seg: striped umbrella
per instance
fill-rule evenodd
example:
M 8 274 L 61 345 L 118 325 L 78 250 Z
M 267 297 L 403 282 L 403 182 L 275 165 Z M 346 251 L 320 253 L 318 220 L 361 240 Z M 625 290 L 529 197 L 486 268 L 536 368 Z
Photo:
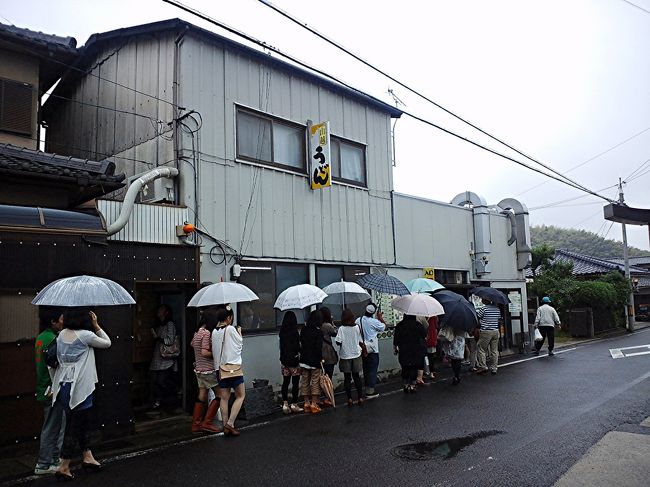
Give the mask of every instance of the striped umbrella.
M 357 280 L 357 282 L 361 287 L 383 293 L 401 296 L 409 295 L 411 294 L 407 287 L 398 279 L 387 274 L 366 274 Z

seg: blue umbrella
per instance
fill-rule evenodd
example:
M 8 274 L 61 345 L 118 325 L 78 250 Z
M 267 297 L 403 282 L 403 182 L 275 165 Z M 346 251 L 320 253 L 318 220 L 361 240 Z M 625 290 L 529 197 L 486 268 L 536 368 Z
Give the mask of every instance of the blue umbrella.
M 413 293 L 422 293 L 433 292 L 444 288 L 445 287 L 433 279 L 421 278 L 417 278 L 406 282 L 406 287 Z
M 511 302 L 508 297 L 502 292 L 494 288 L 490 287 L 479 286 L 471 290 L 470 293 L 475 295 L 479 297 L 490 301 L 496 304 L 501 304 L 506 305 Z
M 406 286 L 398 279 L 387 274 L 366 274 L 356 281 L 361 287 L 383 293 L 402 296 L 411 294 Z
M 441 327 L 448 326 L 452 328 L 470 332 L 479 325 L 478 320 L 474 306 L 461 295 L 448 290 L 439 290 L 431 295 L 443 306 L 445 313 L 440 322 Z

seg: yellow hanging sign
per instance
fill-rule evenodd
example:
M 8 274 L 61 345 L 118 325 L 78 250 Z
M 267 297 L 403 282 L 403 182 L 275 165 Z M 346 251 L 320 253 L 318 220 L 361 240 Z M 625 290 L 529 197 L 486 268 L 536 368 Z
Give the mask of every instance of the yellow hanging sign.
M 423 269 L 423 277 L 427 279 L 430 279 L 435 280 L 435 269 L 433 268 L 428 267 Z
M 331 159 L 329 122 L 323 122 L 309 127 L 310 155 L 309 165 L 311 189 L 319 189 L 331 186 Z

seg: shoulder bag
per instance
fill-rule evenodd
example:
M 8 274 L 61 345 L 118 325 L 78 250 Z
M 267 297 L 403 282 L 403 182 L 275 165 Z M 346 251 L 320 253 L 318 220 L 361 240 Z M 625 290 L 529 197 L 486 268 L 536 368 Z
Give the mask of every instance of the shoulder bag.
M 167 359 L 171 359 L 179 357 L 181 349 L 180 342 L 180 336 L 176 334 L 175 326 L 172 323 L 171 325 L 173 332 L 162 337 L 162 342 L 160 345 L 160 353 L 163 358 Z M 169 329 L 169 323 L 168 326 Z
M 361 348 L 361 354 L 362 358 L 367 358 L 368 354 L 367 347 L 365 343 L 365 336 L 363 331 L 363 327 L 362 323 L 363 317 L 361 317 L 359 321 L 360 321 L 359 327 L 361 332 L 362 337 L 362 341 L 359 344 Z
M 243 368 L 241 364 L 227 364 L 222 363 L 222 359 L 224 347 L 228 332 L 228 326 L 226 326 L 223 331 L 225 336 L 223 336 L 221 350 L 219 364 L 220 362 L 219 371 L 219 379 L 222 380 L 240 377 L 244 377 Z
M 57 338 L 55 338 L 48 346 L 46 349 L 42 350 L 42 355 L 47 366 L 55 370 L 59 365 L 57 354 Z

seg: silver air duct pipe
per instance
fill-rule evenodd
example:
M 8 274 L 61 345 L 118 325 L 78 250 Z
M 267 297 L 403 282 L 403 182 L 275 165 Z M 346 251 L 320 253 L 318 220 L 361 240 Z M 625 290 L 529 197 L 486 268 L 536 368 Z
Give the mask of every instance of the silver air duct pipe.
M 112 223 L 108 226 L 107 231 L 108 236 L 114 235 L 124 228 L 128 221 L 132 212 L 137 195 L 145 185 L 159 178 L 173 178 L 179 175 L 178 169 L 171 167 L 160 167 L 147 172 L 131 183 L 124 198 L 119 217 Z
M 452 205 L 463 206 L 470 206 L 472 210 L 473 214 L 474 246 L 473 264 L 476 276 L 480 277 L 490 273 L 489 264 L 491 248 L 490 231 L 490 211 L 485 199 L 472 192 L 467 191 L 456 196 L 451 202 Z
M 522 203 L 515 199 L 511 198 L 507 198 L 499 202 L 497 206 L 502 210 L 508 214 L 512 225 L 512 232 L 511 239 L 515 238 L 517 253 L 517 269 L 522 270 L 532 263 L 531 243 L 529 223 L 529 215 L 527 207 Z

